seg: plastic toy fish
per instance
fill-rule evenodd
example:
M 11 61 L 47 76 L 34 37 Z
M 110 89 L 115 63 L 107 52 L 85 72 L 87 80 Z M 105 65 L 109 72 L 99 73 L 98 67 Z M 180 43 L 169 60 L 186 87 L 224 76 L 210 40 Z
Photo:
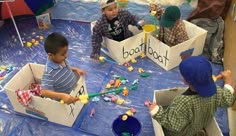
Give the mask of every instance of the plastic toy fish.
M 92 118 L 94 116 L 95 112 L 95 108 L 92 108 L 90 112 L 90 115 L 88 115 Z
M 133 85 L 138 84 L 139 80 L 140 79 L 135 79 L 132 84 Z

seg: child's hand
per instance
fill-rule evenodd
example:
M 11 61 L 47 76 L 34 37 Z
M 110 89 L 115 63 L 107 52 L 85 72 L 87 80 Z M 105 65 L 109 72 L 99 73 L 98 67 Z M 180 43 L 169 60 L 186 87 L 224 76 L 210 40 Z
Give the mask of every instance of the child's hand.
M 223 75 L 223 80 L 225 84 L 233 85 L 232 84 L 231 71 L 230 70 L 226 70 L 222 72 L 221 73 L 222 77 Z
M 63 93 L 61 100 L 66 104 L 69 104 L 74 103 L 80 99 L 78 98 L 72 97 L 71 95 Z
M 151 112 L 156 106 L 156 103 L 152 103 L 149 107 L 149 111 Z

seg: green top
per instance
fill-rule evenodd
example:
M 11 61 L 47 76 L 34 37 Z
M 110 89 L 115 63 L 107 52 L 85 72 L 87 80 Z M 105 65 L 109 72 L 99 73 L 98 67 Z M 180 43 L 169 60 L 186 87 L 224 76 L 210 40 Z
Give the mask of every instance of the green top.
M 228 107 L 232 105 L 234 101 L 234 97 L 229 90 L 218 88 L 216 94 L 210 97 L 200 97 L 199 95 L 195 94 L 190 94 L 188 89 L 185 93 L 184 93 L 178 96 L 176 96 L 172 103 L 165 109 L 164 110 L 162 106 L 159 106 L 159 111 L 152 117 L 159 123 L 162 125 L 165 136 L 193 136 L 198 132 L 207 126 L 208 124 L 214 116 L 217 107 Z

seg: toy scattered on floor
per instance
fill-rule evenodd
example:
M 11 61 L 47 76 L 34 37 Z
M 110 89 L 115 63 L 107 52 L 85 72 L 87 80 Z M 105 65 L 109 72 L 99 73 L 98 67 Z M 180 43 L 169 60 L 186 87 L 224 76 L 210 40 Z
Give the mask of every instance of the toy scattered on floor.
M 145 72 L 144 71 L 143 68 L 138 68 L 138 72 L 141 73 Z
M 142 59 L 146 57 L 145 53 L 143 51 L 140 55 L 140 56 Z
M 131 73 L 134 69 L 132 66 L 129 66 L 128 69 Z
M 129 67 L 130 65 L 127 61 L 125 64 L 124 62 L 124 66 Z
M 133 85 L 134 85 L 138 84 L 139 80 L 140 79 L 135 79 L 132 84 Z
M 128 96 L 129 92 L 129 91 L 127 87 L 124 87 L 122 92 L 123 96 Z
M 105 62 L 105 61 L 113 64 L 118 64 L 118 63 L 112 60 L 105 58 L 107 57 L 101 56 L 97 59 L 102 63 Z
M 148 73 L 144 72 L 139 75 L 142 77 L 149 77 L 150 75 Z
M 26 42 L 26 46 L 28 47 L 32 47 L 33 44 L 30 42 Z
M 92 118 L 94 116 L 95 112 L 95 108 L 92 108 L 90 112 L 90 115 L 88 115 Z
M 136 113 L 136 109 L 132 108 L 130 108 L 126 113 L 127 115 L 132 116 Z
M 134 68 L 127 62 L 123 64 L 125 65 L 124 66 L 128 67 L 128 69 L 130 72 L 134 70 Z
M 99 100 L 100 102 L 100 98 L 98 97 L 94 97 L 92 100 L 92 102 L 98 103 Z
M 131 90 L 137 90 L 138 87 L 136 83 L 135 85 L 132 85 L 130 89 Z
M 122 80 L 119 79 L 115 80 L 114 88 L 116 88 L 120 87 L 121 83 L 121 81 Z
M 119 98 L 116 100 L 116 104 L 120 105 L 124 104 L 125 100 L 121 98 Z
M 0 81 L 2 81 L 13 71 L 14 67 L 12 66 L 7 66 L 1 65 L 0 68 Z
M 137 63 L 137 60 L 134 58 L 133 58 L 129 61 L 132 63 Z

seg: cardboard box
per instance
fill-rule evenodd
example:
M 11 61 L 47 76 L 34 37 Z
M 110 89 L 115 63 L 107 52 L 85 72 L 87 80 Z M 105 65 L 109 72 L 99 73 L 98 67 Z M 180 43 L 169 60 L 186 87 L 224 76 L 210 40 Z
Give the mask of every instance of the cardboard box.
M 44 69 L 44 65 L 29 63 L 24 66 L 4 87 L 7 94 L 13 106 L 15 111 L 21 113 L 32 116 L 38 118 L 46 120 L 60 124 L 68 126 L 72 126 L 83 106 L 83 104 L 79 101 L 78 100 L 75 104 L 65 105 L 67 104 L 62 104 L 58 101 L 47 98 L 43 98 L 38 96 L 32 96 L 32 100 L 28 107 L 23 106 L 18 102 L 17 97 L 15 90 L 19 89 L 24 90 L 28 90 L 31 83 L 40 83 L 41 79 Z M 77 97 L 82 94 L 87 94 L 86 86 L 85 84 L 84 77 L 81 76 L 77 83 L 76 87 L 71 91 L 70 95 Z
M 129 30 L 135 35 L 131 37 L 119 42 L 108 38 L 107 37 L 103 37 L 102 47 L 101 51 L 103 52 L 117 62 L 117 63 L 121 65 L 129 61 L 133 58 L 134 58 L 138 57 L 141 53 L 145 51 L 145 42 L 144 37 L 145 33 L 139 30 L 138 30 L 136 26 L 129 25 Z M 92 30 L 92 29 L 96 23 L 96 21 L 95 21 L 91 23 L 91 32 Z
M 133 26 L 128 28 L 134 33 L 134 36 L 119 42 L 109 39 L 105 37 L 103 39 L 103 46 L 102 51 L 113 59 L 120 64 L 122 64 L 129 61 L 133 58 L 135 58 L 141 54 L 142 52 L 146 52 L 147 57 L 166 70 L 169 70 L 179 65 L 179 64 L 182 60 L 183 59 L 189 56 L 194 56 L 202 54 L 203 49 L 205 42 L 207 31 L 191 23 L 184 20 L 188 36 L 189 36 L 189 40 L 179 44 L 172 47 L 169 46 L 165 44 L 160 41 L 150 32 L 146 33 L 144 32 L 138 31 L 136 27 Z M 92 22 L 91 25 L 91 29 L 92 29 L 96 22 Z
M 50 13 L 44 13 L 44 14 L 36 16 L 36 18 L 39 30 L 40 29 L 49 29 L 51 26 L 51 22 Z
M 153 102 L 155 102 L 163 106 L 168 106 L 172 101 L 175 97 L 175 96 L 179 95 L 184 92 L 187 88 L 170 88 L 172 89 L 155 90 L 154 93 Z M 223 136 L 223 135 L 215 119 L 216 118 L 212 118 L 212 119 L 208 126 L 205 128 L 207 132 L 208 136 Z M 152 118 L 153 125 L 155 133 L 155 136 L 164 136 L 164 134 L 163 130 L 161 126 L 157 121 Z
M 160 41 L 150 33 L 149 33 L 147 37 L 146 50 L 146 55 L 153 61 L 157 64 L 159 65 L 166 70 L 169 70 L 179 65 L 179 64 L 182 60 L 183 59 L 189 56 L 194 56 L 202 54 L 203 49 L 205 42 L 207 31 L 191 23 L 184 20 L 184 21 L 186 28 L 187 33 L 189 37 L 189 40 L 179 44 L 172 47 L 169 46 L 165 44 Z

